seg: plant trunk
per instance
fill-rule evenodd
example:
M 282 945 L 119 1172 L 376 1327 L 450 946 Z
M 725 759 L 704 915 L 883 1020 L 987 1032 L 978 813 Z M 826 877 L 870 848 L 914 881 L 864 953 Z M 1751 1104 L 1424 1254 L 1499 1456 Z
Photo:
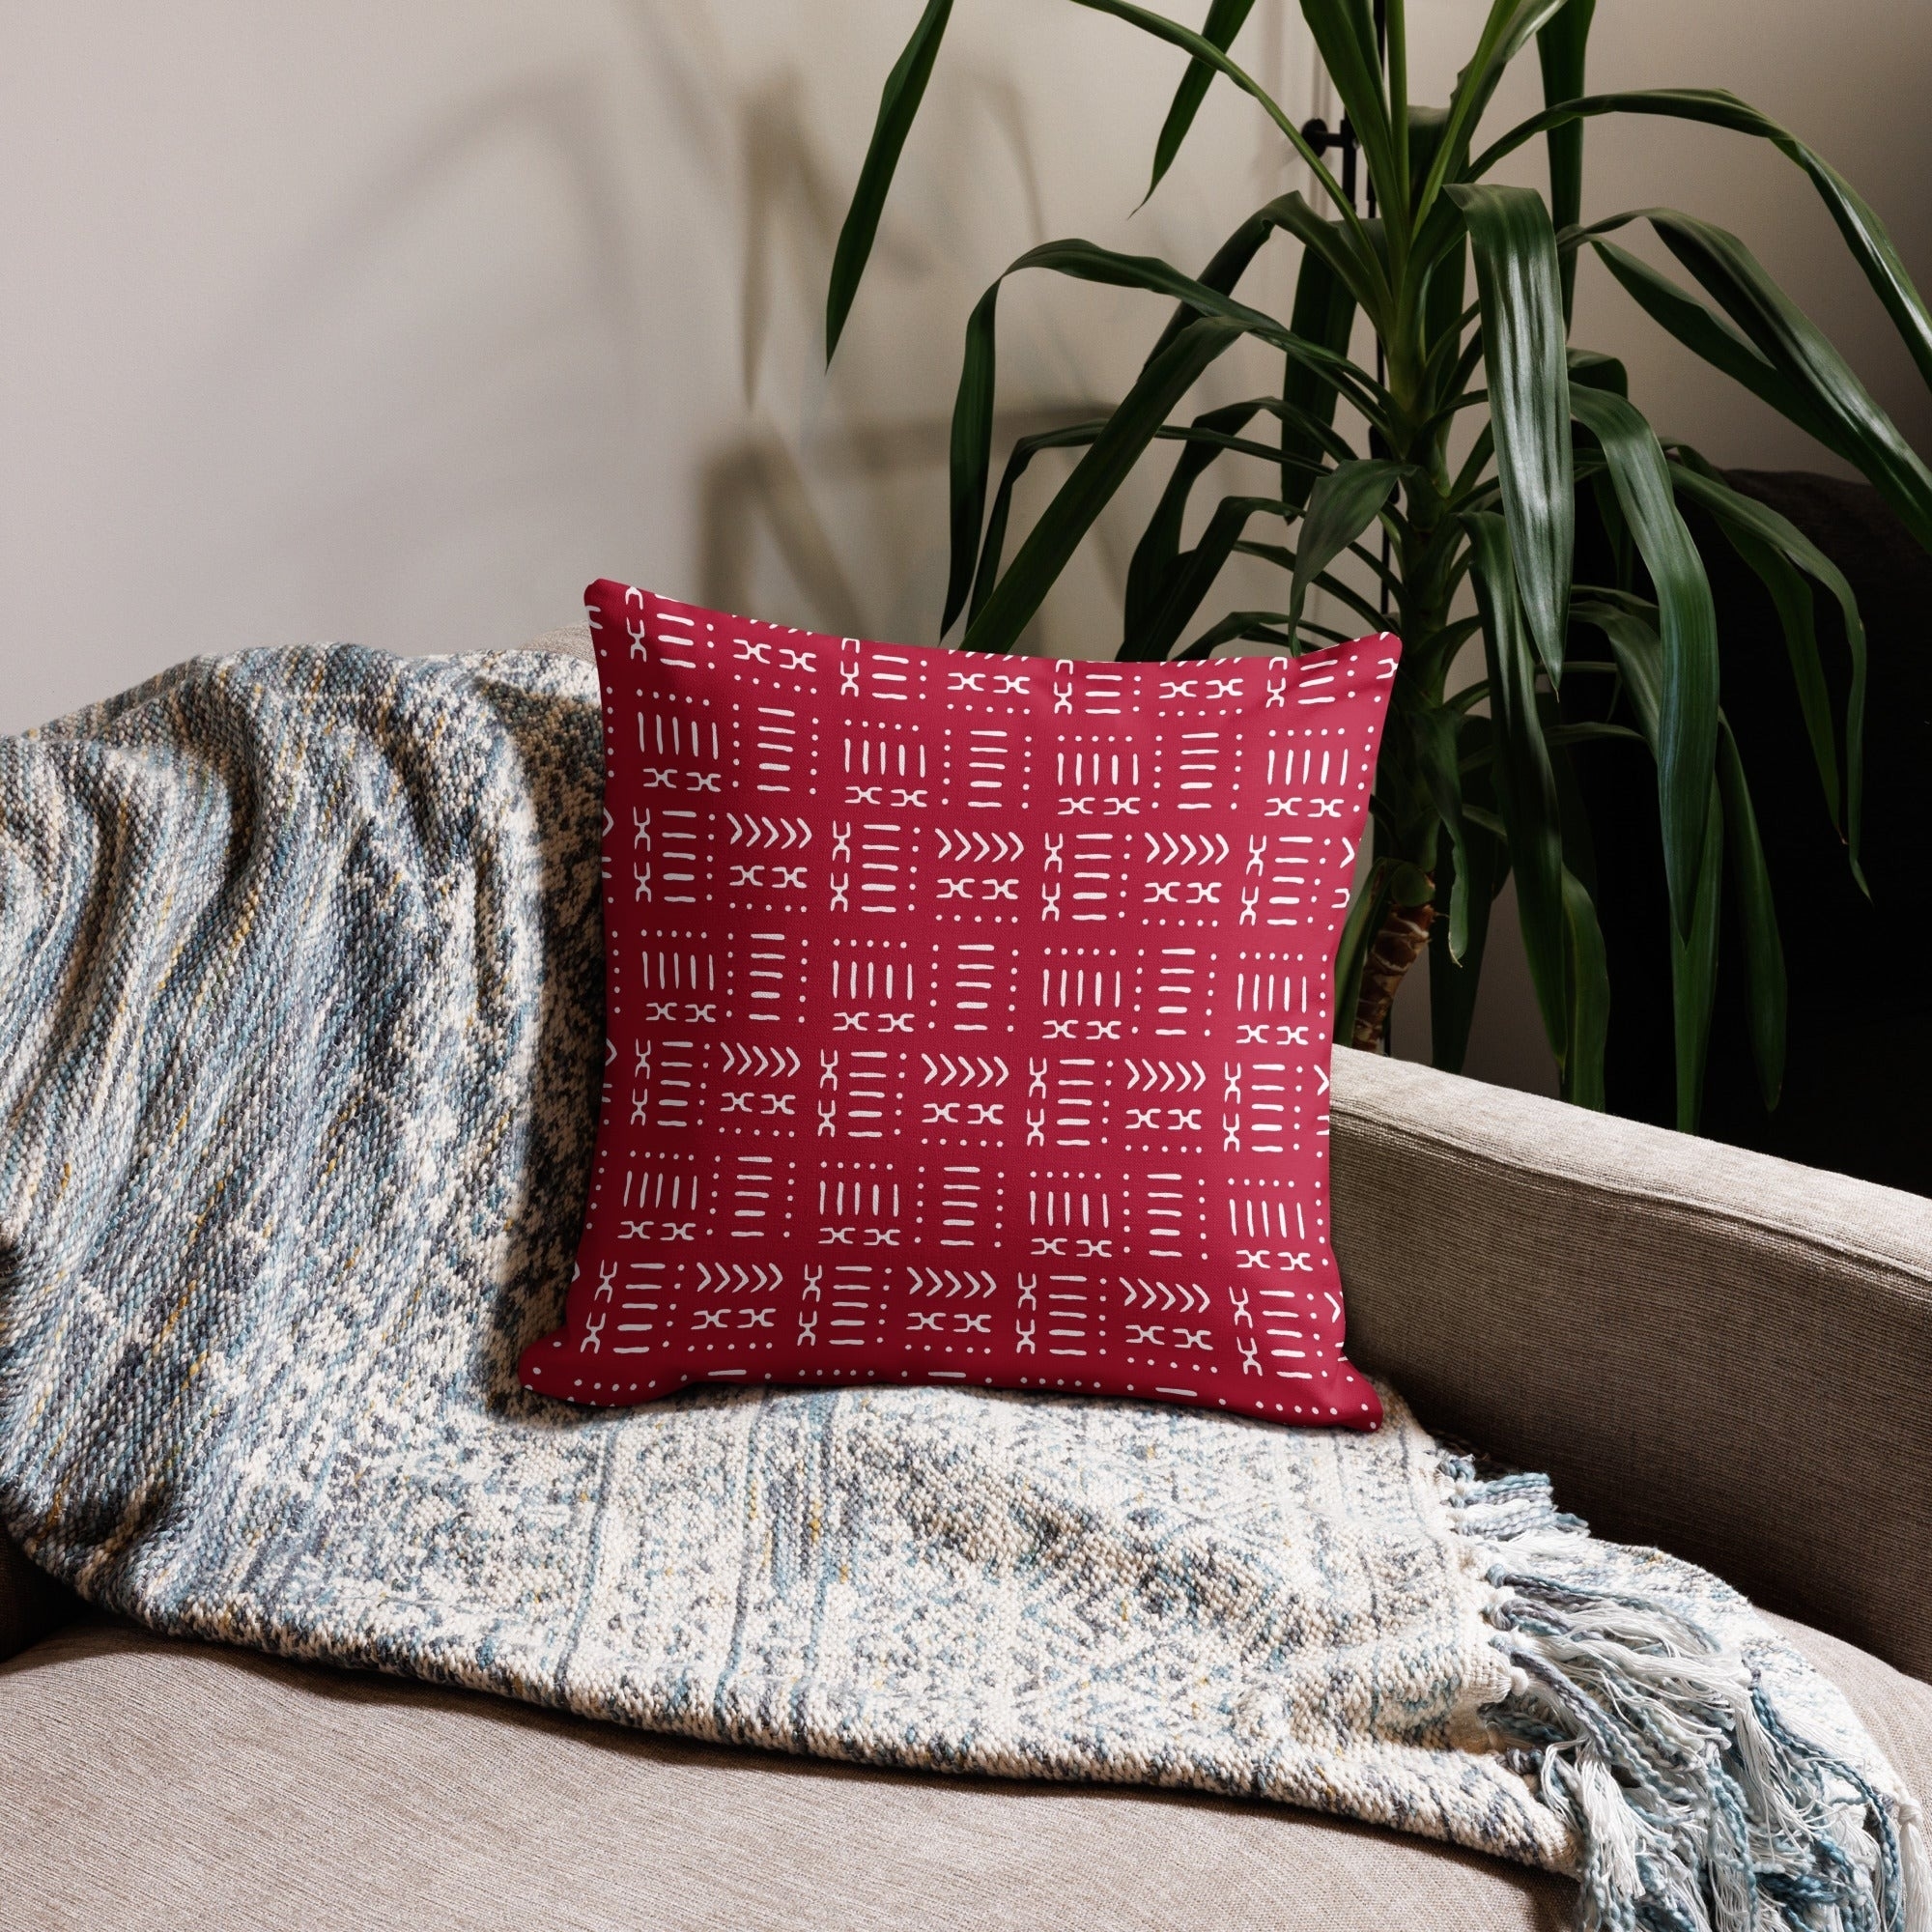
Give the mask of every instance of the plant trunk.
M 1363 971 L 1350 1043 L 1357 1048 L 1380 1052 L 1394 1000 L 1403 980 L 1427 946 L 1431 927 L 1438 915 L 1434 904 L 1426 900 L 1416 905 L 1390 904 L 1368 954 Z

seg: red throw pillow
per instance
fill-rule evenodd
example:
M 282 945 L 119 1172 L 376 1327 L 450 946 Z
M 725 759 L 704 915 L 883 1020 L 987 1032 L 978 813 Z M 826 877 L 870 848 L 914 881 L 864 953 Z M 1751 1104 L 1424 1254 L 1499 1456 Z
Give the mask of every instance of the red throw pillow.
M 827 637 L 712 612 L 605 580 L 587 591 L 605 713 L 607 1068 L 589 1203 L 563 1327 L 525 1350 L 519 1372 L 528 1387 L 583 1404 L 633 1404 L 698 1382 L 938 1381 L 1171 1400 L 1293 1423 L 1375 1428 L 1381 1412 L 1372 1386 L 1345 1360 L 1342 1289 L 1331 1248 L 1327 1144 L 1333 961 L 1400 645 L 1386 635 L 1306 655 L 1143 666 L 990 657 Z

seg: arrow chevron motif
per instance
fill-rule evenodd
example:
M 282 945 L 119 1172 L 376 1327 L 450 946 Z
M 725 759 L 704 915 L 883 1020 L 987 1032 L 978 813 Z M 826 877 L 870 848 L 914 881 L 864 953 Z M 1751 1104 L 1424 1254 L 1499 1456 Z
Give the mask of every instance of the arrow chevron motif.
M 810 843 L 811 834 L 808 820 L 727 813 L 730 834 L 729 842 L 734 845 L 743 844 L 749 849 L 770 848 L 783 850 L 801 848 Z
M 979 861 L 1006 861 L 1018 859 L 1023 853 L 1023 836 L 1014 833 L 953 831 L 942 828 L 937 833 L 939 857 L 945 859 L 971 859 Z
M 801 1069 L 801 1057 L 797 1049 L 740 1046 L 725 1042 L 721 1047 L 724 1072 L 735 1074 L 749 1073 L 765 1077 L 794 1077 Z
M 1207 1076 L 1200 1063 L 1179 1063 L 1130 1060 L 1124 1061 L 1129 1088 L 1153 1092 L 1195 1091 L 1205 1085 Z
M 1185 864 L 1215 864 L 1225 862 L 1230 856 L 1230 842 L 1225 835 L 1199 835 L 1145 832 L 1144 836 L 1148 842 L 1147 860 L 1151 863 L 1169 865 Z
M 755 1264 L 746 1264 L 697 1263 L 698 1292 L 735 1290 L 739 1292 L 759 1292 L 775 1289 L 781 1285 L 782 1271 L 779 1265 Z
M 944 1086 L 958 1085 L 964 1087 L 1004 1085 L 1009 1076 L 1007 1064 L 997 1056 L 990 1059 L 961 1056 L 923 1054 L 926 1081 Z
M 913 1293 L 924 1293 L 940 1298 L 982 1298 L 996 1293 L 995 1277 L 989 1272 L 946 1270 L 908 1266 L 909 1292 Z
M 1192 1284 L 1174 1285 L 1121 1277 L 1121 1283 L 1125 1292 L 1125 1305 L 1129 1310 L 1139 1307 L 1165 1312 L 1207 1312 L 1210 1306 L 1210 1297 L 1207 1290 Z

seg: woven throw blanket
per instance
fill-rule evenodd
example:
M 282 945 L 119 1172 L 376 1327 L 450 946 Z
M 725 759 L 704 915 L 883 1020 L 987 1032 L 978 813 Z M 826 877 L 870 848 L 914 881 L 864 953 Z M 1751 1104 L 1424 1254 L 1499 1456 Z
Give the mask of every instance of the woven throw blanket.
M 1178 1406 L 934 1388 L 697 1392 L 632 1411 L 578 1411 L 518 1388 L 518 1350 L 557 1319 L 582 1208 L 603 1058 L 597 871 L 601 789 L 594 671 L 562 656 L 407 662 L 342 646 L 199 661 L 0 750 L 0 1520 L 41 1563 L 96 1602 L 165 1631 L 491 1690 L 636 1725 L 891 1765 L 1177 1786 L 1314 1805 L 1577 1876 L 1588 1925 L 1925 1927 L 1914 1809 L 1840 1698 L 1718 1581 L 1668 1558 L 1593 1541 L 1532 1477 L 1486 1477 L 1435 1443 L 1390 1390 L 1381 1434 L 1309 1433 Z

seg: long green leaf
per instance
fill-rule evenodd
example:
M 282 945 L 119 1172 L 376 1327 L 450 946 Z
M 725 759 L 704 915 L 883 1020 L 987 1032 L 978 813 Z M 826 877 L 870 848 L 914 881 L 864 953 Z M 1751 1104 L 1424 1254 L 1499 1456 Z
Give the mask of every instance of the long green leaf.
M 1237 640 L 1261 641 L 1288 651 L 1291 641 L 1285 628 L 1288 613 L 1270 611 L 1238 611 L 1228 613 L 1175 656 L 1174 662 L 1205 659 L 1221 643 Z M 1319 636 L 1325 643 L 1344 643 L 1351 641 L 1355 634 L 1311 623 L 1304 619 L 1299 627 L 1302 633 Z
M 1042 515 L 965 635 L 963 649 L 1001 652 L 1010 650 L 1096 517 L 1121 485 L 1176 405 L 1208 366 L 1247 331 L 1245 323 L 1210 316 L 1189 327 L 1150 369 L 1145 370 Z
M 1478 431 L 1470 451 L 1452 481 L 1449 501 L 1458 509 L 1490 506 L 1474 504 L 1471 499 L 1476 491 L 1490 487 L 1482 479 L 1493 458 L 1494 433 L 1492 421 L 1485 421 Z
M 1507 68 L 1529 40 L 1566 4 L 1566 0 L 1493 0 L 1470 60 L 1460 74 L 1452 97 L 1443 139 L 1414 202 L 1413 216 L 1419 222 L 1426 221 L 1438 195 L 1450 180 L 1462 178 L 1474 132 Z
M 1366 252 L 1356 246 L 1355 239 L 1343 224 L 1322 217 L 1298 191 L 1290 191 L 1267 204 L 1261 213 L 1303 242 L 1305 248 L 1326 260 L 1332 272 L 1374 323 L 1383 327 L 1390 313 L 1391 298 L 1386 262 L 1373 245 L 1384 227 L 1379 220 L 1364 224 L 1369 246 Z
M 1430 933 L 1431 1061 L 1440 1071 L 1461 1072 L 1465 1063 L 1479 988 L 1492 897 L 1489 873 L 1475 870 L 1483 862 L 1475 855 L 1495 855 L 1501 848 L 1486 832 L 1474 832 L 1465 844 L 1463 862 L 1448 854 L 1438 863 L 1437 917 Z M 1470 922 L 1462 959 L 1455 958 L 1449 951 L 1450 902 L 1460 894 L 1470 906 Z
M 1586 721 L 1569 724 L 1546 723 L 1545 740 L 1552 750 L 1582 744 L 1617 740 L 1643 743 L 1642 734 L 1616 724 Z
M 1273 201 L 1245 219 L 1220 245 L 1196 279 L 1202 287 L 1223 296 L 1231 295 L 1256 255 L 1277 230 Z M 1161 334 L 1157 337 L 1145 360 L 1151 361 L 1199 311 L 1184 299 L 1178 303 Z
M 1126 0 L 1074 0 L 1074 4 L 1109 14 L 1180 49 L 1226 77 L 1258 102 L 1311 170 L 1343 217 L 1359 232 L 1360 224 L 1350 199 L 1295 123 L 1264 88 L 1208 39 L 1176 21 Z
M 1597 0 L 1570 0 L 1537 34 L 1545 104 L 1554 106 L 1580 97 L 1584 86 L 1588 39 Z M 1584 124 L 1579 120 L 1567 120 L 1549 129 L 1547 136 L 1552 222 L 1560 232 L 1580 221 Z M 1565 322 L 1573 315 L 1576 259 L 1574 252 L 1564 254 L 1561 269 Z
M 1151 197 L 1171 165 L 1188 132 L 1214 76 L 1214 68 L 1195 58 L 1184 72 L 1157 140 L 1151 175 L 1144 201 Z M 1225 54 L 1251 12 L 1255 0 L 1212 0 L 1201 37 Z
M 1301 338 L 1264 312 L 1240 302 L 1155 257 L 1126 255 L 1076 238 L 1041 243 L 1014 260 L 1004 273 L 1008 276 L 1028 269 L 1044 269 L 1075 279 L 1175 298 L 1202 316 L 1217 316 L 1240 322 L 1258 339 L 1335 383 L 1369 422 L 1387 435 L 1391 421 L 1388 390 L 1338 352 Z M 1167 335 L 1160 346 L 1163 353 L 1174 337 Z M 1286 195 L 1281 202 L 1300 199 Z
M 982 526 L 991 455 L 996 382 L 996 304 L 1003 278 L 987 288 L 969 317 L 950 435 L 951 547 L 949 580 L 940 630 L 942 638 L 951 629 L 970 592 Z
M 1817 639 L 1813 590 L 1783 552 L 1737 525 L 1719 523 L 1719 526 L 1737 554 L 1760 580 L 1777 614 L 1798 694 L 1801 713 L 1834 831 L 1844 834 L 1836 746 L 1829 694 Z
M 1490 71 L 1489 90 L 1482 98 L 1482 104 L 1486 107 L 1504 72 L 1533 37 L 1539 36 L 1569 0 L 1506 0 L 1496 11 L 1506 18 L 1506 29 L 1499 43 Z
M 870 143 L 836 248 L 827 297 L 826 352 L 828 363 L 837 347 L 875 241 L 883 207 L 907 137 L 924 94 L 952 10 L 952 0 L 930 0 L 886 82 Z
M 968 614 L 976 617 L 999 574 L 1013 492 L 1035 455 L 1044 450 L 1091 445 L 1105 427 L 1105 418 L 1096 418 L 1019 439 L 1010 453 L 986 522 Z M 1234 452 L 1270 461 L 1279 460 L 1274 448 L 1222 431 L 1229 426 L 1237 427 L 1258 412 L 1280 412 L 1281 405 L 1265 397 L 1206 412 L 1187 425 L 1165 425 L 1155 434 L 1158 440 L 1179 440 L 1190 446 L 1181 453 L 1190 480 L 1222 453 Z M 1172 527 L 1177 543 L 1185 496 L 1183 488 L 1172 515 Z M 1130 610 L 1134 600 L 1135 565 L 1129 564 L 1128 600 Z M 1310 463 L 1309 473 L 1318 472 L 1320 464 Z M 1338 452 L 1347 461 L 1346 444 Z
M 1362 157 L 1383 210 L 1400 210 L 1406 206 L 1407 185 L 1397 166 L 1391 120 L 1374 30 L 1366 0 L 1301 0 L 1301 10 L 1319 53 L 1361 146 Z
M 1307 364 L 1289 358 L 1284 365 L 1282 434 L 1282 497 L 1291 503 L 1305 504 L 1313 479 L 1307 461 L 1325 452 L 1320 439 L 1299 419 L 1313 418 L 1324 427 L 1332 425 L 1338 395 L 1335 384 Z M 1358 306 L 1354 296 L 1323 254 L 1306 248 L 1298 273 L 1291 323 L 1292 333 L 1346 356 Z
M 1425 393 L 1433 406 L 1465 386 L 1453 379 L 1445 384 L 1442 374 L 1457 361 L 1464 322 L 1474 320 L 1474 313 L 1464 314 L 1469 244 L 1460 215 L 1455 215 L 1453 242 L 1425 266 L 1412 260 L 1409 273 L 1421 283 L 1422 342 L 1425 354 Z M 1428 173 L 1446 132 L 1446 111 L 1437 108 L 1411 105 L 1407 111 L 1411 173 L 1418 181 Z M 1454 215 L 1453 203 L 1443 205 Z
M 1223 296 L 1231 295 L 1256 255 L 1275 232 L 1276 224 L 1270 217 L 1269 209 L 1265 207 L 1242 222 L 1218 248 L 1196 279 L 1201 286 Z M 1200 311 L 1184 299 L 1177 303 L 1166 326 L 1150 350 L 1145 361 L 1151 361 Z
M 1603 1112 L 1606 1106 L 1605 1067 L 1610 994 L 1606 951 L 1593 898 L 1581 880 L 1566 866 L 1562 872 L 1561 884 L 1565 929 L 1565 966 L 1568 1006 L 1568 1040 L 1563 1065 L 1563 1097 L 1571 1103 Z
M 1461 838 L 1438 857 L 1436 904 L 1439 916 L 1431 931 L 1431 993 L 1432 1063 L 1445 1071 L 1461 1072 L 1466 1056 L 1493 900 L 1509 868 L 1505 846 L 1485 821 L 1493 821 L 1495 797 L 1487 768 L 1460 776 Z M 1462 720 L 1459 746 L 1485 747 L 1492 736 L 1492 721 L 1484 715 Z M 1456 909 L 1463 907 L 1460 930 Z
M 997 579 L 1002 559 L 1013 491 L 1036 454 L 1045 449 L 1092 445 L 1104 427 L 1104 419 L 1070 426 L 1019 439 L 1010 453 L 987 523 L 974 582 L 970 614 L 976 617 Z M 950 628 L 950 616 L 941 633 Z
M 1576 622 L 1600 630 L 1611 646 L 1624 692 L 1640 725 L 1642 734 L 1655 755 L 1662 702 L 1662 644 L 1651 617 L 1656 613 L 1640 614 L 1634 599 L 1630 606 L 1580 596 L 1572 610 Z
M 1565 325 L 1554 235 L 1542 196 L 1522 187 L 1455 186 L 1448 191 L 1467 226 L 1476 263 L 1494 440 L 1504 513 L 1527 625 L 1553 682 L 1561 678 L 1574 543 L 1575 503 Z
M 1698 122 L 1767 140 L 1806 172 L 1857 261 L 1895 325 L 1925 380 L 1932 384 L 1932 316 L 1879 217 L 1840 175 L 1789 131 L 1733 95 L 1721 90 L 1658 90 L 1608 94 L 1581 99 L 1547 111 L 1510 130 L 1470 166 L 1474 180 L 1521 143 L 1562 123 L 1610 113 L 1657 115 Z
M 1739 238 L 1717 226 L 1667 209 L 1642 212 L 1662 241 L 1760 352 L 1834 429 L 1835 443 L 1881 490 L 1921 544 L 1932 550 L 1932 475 L 1832 343 L 1777 287 Z
M 1518 900 L 1526 955 L 1546 1032 L 1560 1065 L 1567 1059 L 1569 1016 L 1565 975 L 1566 932 L 1560 818 L 1554 775 L 1538 714 L 1535 687 L 1536 662 L 1521 611 L 1506 523 L 1496 515 L 1484 513 L 1463 518 L 1474 559 L 1474 577 L 1484 634 L 1492 716 L 1498 742 L 1493 780 L 1518 884 Z
M 1248 522 L 1258 514 L 1293 520 L 1295 507 L 1276 498 L 1240 496 L 1223 498 L 1193 549 L 1179 558 L 1164 575 L 1155 603 L 1126 632 L 1117 657 L 1122 662 L 1163 661 L 1217 580 L 1229 557 L 1236 553 L 1263 554 L 1267 548 L 1243 541 Z M 1336 553 L 1329 553 L 1312 569 L 1304 573 L 1297 554 L 1287 558 L 1292 577 L 1300 572 L 1305 582 L 1334 593 L 1338 582 L 1324 568 Z M 1351 554 L 1374 569 L 1380 568 L 1373 556 L 1349 543 Z M 1359 602 L 1350 595 L 1343 600 L 1353 605 Z M 1299 606 L 1291 609 L 1298 618 Z
M 1670 934 L 1678 1127 L 1694 1133 L 1699 1116 L 1716 983 L 1723 835 L 1719 774 L 1707 779 L 1704 827 L 1692 914 L 1687 932 L 1678 932 L 1674 921 Z M 1634 607 L 1580 597 L 1574 611 L 1577 621 L 1599 629 L 1610 643 L 1628 699 L 1655 754 L 1659 743 L 1664 697 L 1664 649 L 1658 632 Z
M 1840 446 L 1836 427 L 1726 322 L 1635 256 L 1598 236 L 1584 238 L 1615 278 L 1651 318 L 1687 348 L 1753 393 L 1826 446 L 1853 462 L 1848 450 Z
M 1852 872 L 1861 890 L 1868 890 L 1861 863 L 1864 717 L 1868 674 L 1866 638 L 1856 595 L 1844 575 L 1798 527 L 1776 511 L 1723 483 L 1691 450 L 1680 449 L 1685 461 L 1671 465 L 1671 479 L 1679 494 L 1708 509 L 1723 527 L 1742 531 L 1770 545 L 1834 597 L 1843 617 L 1851 673 L 1845 719 L 1845 801 L 1843 832 Z
M 1329 574 L 1317 579 L 1317 586 L 1354 612 L 1364 627 L 1365 634 L 1378 633 L 1383 625 L 1385 615 L 1352 587 Z M 1235 543 L 1234 553 L 1265 561 L 1293 576 L 1296 560 L 1293 553 L 1284 547 L 1247 540 Z
M 1122 656 L 1134 646 L 1156 617 L 1179 557 L 1183 522 L 1193 485 L 1221 452 L 1210 444 L 1199 441 L 1183 449 L 1129 562 L 1124 590 Z M 1262 405 L 1255 400 L 1209 411 L 1195 418 L 1196 427 L 1232 431 L 1245 426 Z M 1135 655 L 1162 656 L 1165 650 L 1133 651 Z
M 1385 212 L 1395 220 L 1405 239 L 1410 234 L 1409 198 L 1418 176 L 1412 149 L 1412 119 L 1408 98 L 1409 76 L 1406 0 L 1385 0 L 1382 8 L 1385 48 L 1377 50 L 1377 62 L 1386 74 L 1383 90 L 1388 104 L 1396 176 L 1405 195 L 1385 204 Z M 1368 44 L 1375 45 L 1375 25 L 1372 18 L 1366 20 Z
M 1343 465 L 1317 479 L 1310 494 L 1298 543 L 1291 594 L 1289 630 L 1293 637 L 1312 582 L 1378 517 L 1407 468 L 1388 459 L 1361 459 Z
M 1207 432 L 1245 424 L 1257 411 L 1267 410 L 1280 419 L 1282 500 L 1299 508 L 1324 460 L 1349 461 L 1352 451 L 1331 429 L 1338 393 L 1334 383 L 1300 361 L 1287 357 L 1283 400 L 1262 399 L 1211 412 L 1196 419 L 1195 429 Z M 1125 586 L 1122 657 L 1141 659 L 1165 657 L 1178 630 L 1156 643 L 1150 631 L 1172 585 L 1191 489 L 1218 453 L 1204 440 L 1181 454 L 1130 560 Z M 1331 266 L 1332 251 L 1305 247 L 1289 332 L 1337 355 L 1346 355 L 1356 305 L 1345 283 Z M 1198 278 L 1204 288 L 1229 296 L 1262 245 L 1284 222 L 1280 196 L 1248 218 L 1223 242 Z M 1182 299 L 1148 357 L 1155 358 L 1198 312 Z M 975 615 L 990 583 L 982 559 L 973 609 Z
M 1122 662 L 1148 662 L 1165 660 L 1237 546 L 1250 520 L 1257 515 L 1289 515 L 1291 507 L 1277 499 L 1250 496 L 1226 497 L 1217 506 L 1195 547 L 1166 571 L 1150 608 L 1127 629 L 1118 655 Z
M 1573 349 L 1568 353 L 1568 364 L 1573 391 L 1578 386 L 1602 391 L 1629 400 L 1629 380 L 1626 365 L 1617 358 L 1596 352 Z
M 997 359 L 996 333 L 998 293 L 1006 278 L 1026 270 L 1042 269 L 1076 279 L 1172 297 L 1188 311 L 1236 321 L 1284 354 L 1292 363 L 1314 369 L 1329 388 L 1340 387 L 1370 421 L 1386 425 L 1386 391 L 1325 344 L 1304 341 L 1262 312 L 1234 301 L 1224 290 L 1186 275 L 1158 258 L 1125 255 L 1076 238 L 1046 242 L 1018 256 L 981 297 L 970 315 L 951 433 L 951 557 L 942 634 L 950 630 L 974 588 L 990 470 Z M 1272 203 L 1245 225 L 1263 234 L 1278 222 Z M 1169 324 L 1157 354 L 1164 355 L 1179 333 Z M 1223 265 L 1232 277 L 1239 269 Z
M 1688 934 L 1671 933 L 1671 946 L 1676 1073 L 1676 1123 L 1681 1132 L 1695 1133 L 1699 1125 L 1717 980 L 1724 826 L 1719 782 L 1714 775 L 1709 783 L 1703 855 Z
M 1571 404 L 1577 420 L 1596 438 L 1607 462 L 1620 511 L 1654 582 L 1661 616 L 1662 691 L 1656 748 L 1663 851 L 1673 916 L 1680 935 L 1688 933 L 1694 908 L 1717 737 L 1719 665 L 1716 614 L 1705 567 L 1676 504 L 1668 464 L 1650 427 L 1633 405 L 1609 391 L 1580 385 L 1571 388 Z
M 1415 764 L 1443 829 L 1449 834 L 1451 861 L 1460 883 L 1452 888 L 1447 900 L 1450 954 L 1458 963 L 1464 956 L 1468 935 L 1467 869 L 1464 848 L 1466 829 L 1462 809 L 1462 777 L 1458 739 L 1464 720 L 1447 705 L 1432 703 L 1418 695 L 1403 703 Z
M 1262 246 L 1278 230 L 1287 229 L 1303 241 L 1305 253 L 1290 334 L 1326 346 L 1331 354 L 1346 360 L 1350 329 L 1345 323 L 1337 333 L 1336 316 L 1343 313 L 1351 324 L 1358 287 L 1378 302 L 1386 296 L 1385 276 L 1378 261 L 1363 259 L 1340 224 L 1322 220 L 1296 191 L 1274 198 L 1249 217 L 1222 243 L 1197 279 L 1198 285 L 1216 295 L 1229 296 Z M 1182 298 L 1148 355 L 1150 362 L 1200 310 L 1198 304 Z M 1334 386 L 1310 372 L 1310 397 Z M 1313 300 L 1318 285 L 1324 298 L 1318 307 Z M 1310 290 L 1308 306 L 1303 304 L 1303 288 Z M 1332 398 L 1327 407 L 1332 420 Z
M 1787 975 L 1772 890 L 1747 780 L 1734 736 L 1726 722 L 1720 736 L 1718 766 L 1733 888 L 1736 897 L 1743 947 L 1748 1030 L 1764 1106 L 1772 1112 L 1779 1102 L 1785 1067 L 1788 1013 Z
M 1481 615 L 1470 615 L 1451 622 L 1438 633 L 1433 647 L 1416 646 L 1414 655 L 1427 661 L 1431 657 L 1445 669 L 1454 663 L 1463 644 L 1481 632 Z M 1477 686 L 1461 688 L 1444 701 L 1456 709 L 1464 710 L 1478 699 L 1471 698 L 1464 702 L 1464 689 L 1477 689 L 1480 696 L 1486 696 L 1486 690 L 1479 681 Z

